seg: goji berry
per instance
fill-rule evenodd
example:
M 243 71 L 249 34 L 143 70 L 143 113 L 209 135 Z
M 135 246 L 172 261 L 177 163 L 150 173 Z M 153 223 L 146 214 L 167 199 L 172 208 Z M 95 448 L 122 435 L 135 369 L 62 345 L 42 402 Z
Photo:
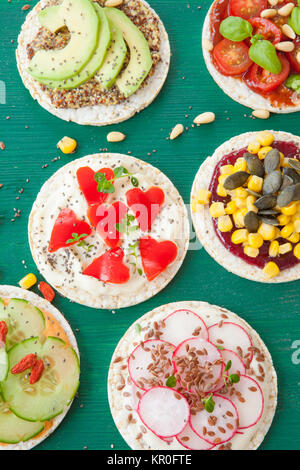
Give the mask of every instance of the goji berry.
M 32 368 L 37 362 L 37 358 L 35 354 L 29 354 L 24 357 L 24 358 L 20 360 L 18 364 L 17 364 L 11 369 L 11 373 L 14 374 L 18 374 L 23 372 L 30 368 Z
M 0 345 L 1 343 L 5 344 L 6 338 L 7 332 L 8 334 L 8 329 L 7 325 L 5 321 L 1 321 L 0 324 Z
M 43 281 L 41 281 L 38 287 L 44 298 L 50 302 L 54 299 L 55 295 L 55 293 L 51 286 L 45 282 Z
M 32 371 L 30 377 L 30 384 L 34 384 L 39 381 L 43 373 L 44 369 L 44 364 L 42 359 L 39 359 L 35 364 L 32 369 Z

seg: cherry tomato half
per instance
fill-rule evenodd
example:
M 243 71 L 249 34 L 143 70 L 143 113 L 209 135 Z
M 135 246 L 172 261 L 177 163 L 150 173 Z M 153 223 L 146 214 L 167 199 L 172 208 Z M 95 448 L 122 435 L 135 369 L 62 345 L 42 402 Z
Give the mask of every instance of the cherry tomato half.
M 272 91 L 282 84 L 286 80 L 289 75 L 290 70 L 290 66 L 289 62 L 286 57 L 282 54 L 278 55 L 282 65 L 282 71 L 278 74 L 273 74 L 263 69 L 259 66 L 257 64 L 253 64 L 250 70 L 249 74 L 247 78 L 247 83 L 250 88 L 254 89 L 254 91 L 259 91 L 265 93 Z
M 254 17 L 258 17 L 263 10 L 267 8 L 267 0 L 230 0 L 230 12 L 232 16 L 237 16 L 241 17 L 245 19 L 249 19 Z
M 223 39 L 222 41 L 217 44 L 213 51 L 213 58 L 216 66 L 220 72 L 224 75 L 231 76 L 236 75 L 240 75 L 248 70 L 252 63 L 248 53 L 249 49 L 244 42 L 233 42 L 227 39 Z
M 269 20 L 265 18 L 255 17 L 256 18 L 251 18 L 249 21 L 253 27 L 253 35 L 259 34 L 263 36 L 264 38 L 265 39 L 270 41 L 274 44 L 280 42 L 282 38 L 282 34 L 281 30 L 276 24 Z
M 297 59 L 297 55 L 300 51 L 300 39 L 299 37 L 294 41 L 295 45 L 295 49 L 291 52 L 287 53 L 287 57 L 290 63 L 292 68 L 295 72 L 300 74 L 300 64 Z

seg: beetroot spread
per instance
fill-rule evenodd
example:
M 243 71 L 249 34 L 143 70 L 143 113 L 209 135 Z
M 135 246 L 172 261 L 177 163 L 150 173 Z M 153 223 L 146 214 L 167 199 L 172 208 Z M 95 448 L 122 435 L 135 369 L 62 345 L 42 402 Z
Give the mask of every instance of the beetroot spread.
M 252 265 L 262 268 L 270 261 L 275 261 L 281 271 L 292 267 L 299 263 L 299 259 L 295 257 L 292 251 L 274 258 L 269 256 L 269 251 L 270 241 L 265 241 L 259 251 L 259 255 L 254 258 L 247 256 L 244 252 L 244 248 L 242 244 L 234 244 L 231 239 L 232 233 L 236 230 L 235 226 L 230 232 L 220 232 L 218 228 L 218 219 L 212 218 L 216 234 L 224 246 L 233 254 L 239 257 Z M 238 158 L 243 157 L 248 148 L 244 148 L 238 151 L 235 151 L 230 154 L 224 156 L 220 161 L 216 167 L 208 190 L 212 193 L 211 198 L 211 202 L 221 202 L 226 203 L 230 201 L 230 196 L 222 197 L 217 194 L 218 179 L 220 175 L 220 169 L 223 165 L 234 164 Z M 296 158 L 300 160 L 299 148 L 291 142 L 275 141 L 272 145 L 272 147 L 277 149 L 284 154 L 285 158 Z M 281 244 L 285 243 L 287 241 L 281 237 L 276 240 Z

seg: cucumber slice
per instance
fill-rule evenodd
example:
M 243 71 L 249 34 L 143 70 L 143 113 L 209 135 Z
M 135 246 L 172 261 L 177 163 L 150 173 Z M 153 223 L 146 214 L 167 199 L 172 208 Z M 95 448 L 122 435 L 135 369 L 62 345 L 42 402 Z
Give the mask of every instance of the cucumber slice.
M 72 401 L 79 385 L 79 375 L 80 373 L 79 362 L 76 352 L 63 341 L 60 338 L 48 337 L 43 345 L 38 338 L 30 338 L 14 346 L 8 353 L 10 368 L 14 367 L 24 356 L 31 353 L 35 354 L 44 361 L 45 369 L 41 379 L 36 384 L 32 385 L 29 383 L 30 373 L 27 371 L 21 374 L 14 375 L 9 372 L 7 378 L 1 385 L 3 397 L 6 402 L 10 403 L 10 410 L 21 418 L 30 421 L 46 421 L 51 419 L 63 412 L 64 408 Z
M 5 346 L 4 346 L 0 348 L 0 382 L 1 382 L 6 379 L 8 372 L 9 367 L 8 356 L 6 351 Z
M 0 397 L 0 442 L 8 444 L 15 444 L 21 442 L 25 442 L 34 437 L 44 430 L 44 423 L 38 422 L 30 422 L 23 420 L 19 418 L 11 412 L 7 403 L 3 402 Z
M 6 339 L 6 349 L 9 350 L 13 346 L 23 340 L 32 337 L 41 336 L 41 335 L 45 328 L 45 319 L 43 313 L 36 307 L 31 304 L 27 301 L 22 299 L 11 299 L 8 305 L 6 307 L 3 302 L 0 305 L 0 321 L 4 320 L 8 327 L 8 333 Z

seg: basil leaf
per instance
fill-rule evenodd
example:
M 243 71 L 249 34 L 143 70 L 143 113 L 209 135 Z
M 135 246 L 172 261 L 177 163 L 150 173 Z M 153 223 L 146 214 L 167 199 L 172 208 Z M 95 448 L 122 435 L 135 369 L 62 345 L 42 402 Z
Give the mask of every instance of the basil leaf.
M 174 388 L 176 385 L 177 381 L 175 376 L 172 376 L 168 377 L 168 378 L 166 382 L 166 386 L 172 388 Z
M 220 34 L 225 38 L 235 42 L 239 42 L 249 37 L 251 37 L 253 28 L 251 24 L 247 21 L 239 17 L 230 16 L 221 22 L 220 29 Z
M 274 46 L 270 41 L 264 40 L 259 40 L 254 41 L 249 50 L 249 56 L 252 61 L 264 69 L 274 74 L 278 74 L 282 71 L 282 66 L 280 61 L 277 55 L 276 50 Z
M 290 17 L 288 21 L 288 23 L 292 28 L 297 35 L 300 35 L 300 7 L 298 6 L 298 7 L 293 9 Z M 298 4 L 299 6 L 300 2 L 298 2 Z
M 289 76 L 285 83 L 285 85 L 286 87 L 296 91 L 296 92 L 300 93 L 300 76 L 299 74 L 296 74 Z

